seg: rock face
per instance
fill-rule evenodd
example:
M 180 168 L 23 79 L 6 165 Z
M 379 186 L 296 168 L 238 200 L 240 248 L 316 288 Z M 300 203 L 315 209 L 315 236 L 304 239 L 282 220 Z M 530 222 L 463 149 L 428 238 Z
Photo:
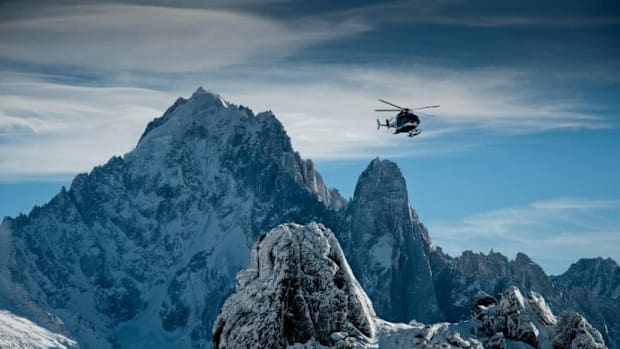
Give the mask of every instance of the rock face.
M 572 312 L 566 312 L 561 315 L 557 324 L 551 333 L 552 339 L 552 348 L 592 348 L 601 349 L 606 347 L 601 334 L 589 324 L 587 320 L 579 314 Z
M 496 294 L 501 292 L 512 285 L 528 291 L 532 290 L 548 297 L 559 297 L 559 292 L 542 269 L 523 253 L 518 253 L 515 260 L 510 260 L 501 254 L 491 251 L 488 255 L 466 251 L 461 256 L 453 258 L 443 253 L 440 248 L 436 248 L 432 253 L 431 259 L 434 281 L 441 310 L 447 321 L 457 321 L 469 317 L 469 303 L 480 291 L 490 294 Z
M 481 293 L 473 302 L 471 320 L 454 324 L 442 323 L 426 325 L 417 322 L 396 324 L 377 318 L 371 303 L 353 274 L 334 234 L 320 224 L 312 223 L 307 225 L 285 224 L 277 227 L 259 238 L 253 248 L 250 266 L 237 275 L 237 291 L 226 300 L 213 328 L 214 347 L 219 348 L 245 348 L 249 347 L 274 348 L 469 348 L 566 348 L 606 349 L 601 335 L 581 316 L 575 313 L 564 313 L 557 320 L 542 296 L 531 291 L 526 299 L 517 287 L 510 287 L 496 298 Z
M 213 332 L 214 343 L 217 348 L 230 348 L 251 347 L 276 348 L 315 340 L 322 345 L 341 345 L 345 347 L 354 343 L 365 343 L 374 336 L 374 312 L 370 302 L 353 275 L 334 234 L 321 225 L 311 224 L 304 226 L 288 224 L 279 226 L 259 238 L 252 251 L 251 265 L 237 275 L 237 292 L 227 299 L 215 324 Z
M 492 337 L 497 333 L 501 333 L 505 338 L 522 341 L 538 348 L 542 342 L 549 342 L 548 334 L 545 328 L 556 324 L 557 320 L 543 298 L 538 294 L 532 291 L 529 292 L 527 299 L 523 296 L 518 288 L 512 286 L 507 291 L 500 293 L 498 301 L 486 295 L 476 298 L 472 311 L 472 317 L 480 322 L 479 328 L 485 335 Z
M 233 289 L 235 274 L 248 262 L 251 244 L 261 232 L 283 222 L 306 222 L 318 219 L 327 225 L 346 202 L 335 191 L 327 189 L 310 161 L 303 161 L 293 149 L 281 124 L 270 111 L 255 115 L 247 108 L 229 104 L 216 95 L 199 89 L 188 99 L 180 99 L 159 118 L 150 123 L 135 149 L 123 157 L 114 157 L 106 164 L 76 177 L 68 190 L 64 189 L 47 204 L 15 219 L 6 219 L 1 226 L 0 273 L 6 282 L 0 282 L 0 299 L 19 305 L 32 304 L 58 315 L 80 342 L 92 347 L 148 348 L 153 347 L 205 347 L 211 344 L 211 327 L 220 306 Z
M 481 339 L 487 347 L 502 348 L 507 346 L 506 339 L 524 342 L 535 348 L 607 348 L 600 333 L 595 329 L 579 314 L 572 312 L 563 313 L 557 320 L 542 296 L 532 291 L 529 292 L 526 299 L 517 287 L 512 286 L 504 292 L 500 293 L 497 300 L 485 294 L 480 295 L 476 298 L 472 307 L 472 316 L 475 322 L 478 334 L 488 337 Z
M 279 226 L 259 238 L 253 248 L 251 265 L 237 275 L 237 291 L 226 300 L 213 328 L 214 347 L 219 348 L 243 348 L 250 347 L 273 348 L 325 348 L 400 348 L 413 345 L 431 348 L 479 348 L 479 342 L 474 339 L 466 340 L 450 329 L 447 324 L 427 326 L 421 325 L 394 324 L 377 319 L 371 303 L 354 276 L 334 234 L 320 224 L 311 223 L 305 226 L 289 224 Z
M 397 165 L 391 161 L 375 159 L 361 175 L 356 186 L 354 197 L 347 208 L 346 225 L 343 229 L 346 233 L 343 238 L 346 254 L 363 287 L 368 293 L 379 315 L 390 321 L 407 321 L 414 319 L 421 321 L 438 321 L 441 317 L 437 304 L 436 295 L 428 255 L 430 246 L 424 229 L 410 205 L 405 181 Z
M 541 268 L 523 253 L 517 254 L 516 259 L 511 261 L 501 254 L 492 252 L 487 255 L 466 251 L 461 256 L 453 258 L 443 253 L 439 247 L 431 252 L 431 266 L 440 309 L 447 321 L 457 321 L 465 319 L 469 316 L 469 300 L 481 291 L 490 294 L 497 294 L 512 284 L 527 292 L 532 291 L 543 296 L 556 311 L 578 311 L 602 332 L 603 337 L 610 348 L 617 348 L 620 331 L 620 325 L 616 320 L 620 310 L 620 269 L 613 259 L 583 259 L 576 263 L 565 273 L 556 277 L 548 277 Z
M 601 331 L 606 342 L 610 348 L 618 348 L 620 344 L 620 324 L 618 320 L 620 312 L 620 267 L 613 259 L 594 258 L 592 259 L 582 259 L 572 265 L 566 273 L 552 278 L 557 287 L 562 290 L 562 300 L 566 306 L 562 309 L 577 311 L 583 314 L 595 327 Z

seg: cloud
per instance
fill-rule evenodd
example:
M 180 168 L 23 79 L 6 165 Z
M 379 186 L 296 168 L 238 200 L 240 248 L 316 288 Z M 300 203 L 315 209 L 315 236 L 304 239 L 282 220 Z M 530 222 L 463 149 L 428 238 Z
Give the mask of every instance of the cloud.
M 555 27 L 573 28 L 577 27 L 614 26 L 620 24 L 620 17 L 618 11 L 606 12 L 605 6 L 601 6 L 599 11 L 594 5 L 585 8 L 589 11 L 584 11 L 583 6 L 563 6 L 563 8 L 545 1 L 528 4 L 524 3 L 517 6 L 498 6 L 496 1 L 468 1 L 440 0 L 434 1 L 406 0 L 383 2 L 321 14 L 324 18 L 346 18 L 375 25 L 386 23 L 424 24 L 449 26 L 490 28 L 499 27 Z M 611 0 L 609 4 L 613 7 Z
M 1 179 L 14 179 L 42 175 L 53 176 L 90 170 L 94 166 L 107 161 L 111 156 L 125 153 L 134 146 L 146 124 L 154 117 L 160 115 L 176 96 L 164 92 L 140 88 L 122 87 L 90 87 L 56 84 L 43 81 L 21 79 L 19 80 L 0 80 L 0 165 Z
M 467 151 L 493 142 L 496 137 L 561 129 L 595 129 L 616 127 L 611 121 L 589 110 L 589 105 L 574 94 L 562 99 L 541 96 L 535 74 L 522 69 L 494 68 L 461 70 L 409 63 L 405 67 L 387 63 L 364 64 L 304 63 L 287 57 L 311 52 L 314 46 L 359 35 L 373 29 L 383 15 L 396 12 L 405 13 L 413 4 L 398 2 L 335 13 L 324 13 L 292 19 L 268 17 L 238 10 L 182 8 L 120 4 L 95 4 L 75 6 L 33 4 L 27 15 L 0 16 L 0 131 L 0 177 L 17 177 L 85 171 L 115 155 L 131 150 L 149 120 L 160 115 L 179 96 L 188 96 L 200 84 L 232 102 L 246 105 L 257 111 L 272 109 L 285 125 L 295 147 L 303 156 L 321 160 L 381 157 L 434 156 Z M 423 131 L 412 148 L 407 137 L 393 137 L 375 130 L 375 118 L 393 117 L 372 111 L 380 105 L 376 98 L 384 98 L 406 106 L 440 104 L 441 108 L 433 111 L 437 118 L 424 118 Z M 420 12 L 437 12 L 447 1 L 415 5 Z M 243 8 L 254 1 L 235 3 Z M 558 88 L 554 93 L 565 96 Z
M 491 248 L 513 257 L 517 252 L 524 252 L 541 264 L 546 271 L 555 274 L 563 273 L 570 264 L 583 257 L 611 257 L 620 261 L 618 250 L 620 243 L 620 219 L 617 215 L 617 211 L 620 207 L 620 200 L 597 200 L 581 198 L 559 198 L 550 200 L 535 202 L 525 206 L 501 209 L 475 214 L 454 222 L 429 222 L 428 226 L 435 243 L 454 256 L 466 249 L 488 252 Z
M 559 129 L 595 129 L 613 127 L 609 120 L 586 111 L 586 105 L 577 100 L 541 100 L 528 85 L 530 77 L 524 72 L 502 69 L 472 69 L 466 73 L 456 70 L 417 66 L 412 68 L 329 65 L 309 66 L 271 71 L 269 77 L 253 76 L 245 82 L 227 81 L 219 84 L 219 90 L 232 101 L 239 101 L 259 110 L 270 109 L 283 121 L 297 148 L 307 156 L 319 159 L 383 156 L 423 156 L 454 151 L 454 148 L 485 144 L 482 138 L 492 139 L 496 134 L 513 135 Z M 416 148 L 409 147 L 410 140 L 405 137 L 391 137 L 375 130 L 375 118 L 393 117 L 392 113 L 373 113 L 374 108 L 383 107 L 377 98 L 385 98 L 403 106 L 440 104 L 441 108 L 432 111 L 437 117 L 424 119 L 423 132 L 416 140 Z M 277 81 L 278 74 L 289 77 L 290 81 Z M 469 132 L 477 137 L 466 136 Z
M 149 78 L 158 88 L 144 88 L 125 83 L 124 78 L 109 82 L 117 87 L 87 86 L 50 81 L 50 77 L 30 74 L 0 73 L 0 151 L 0 173 L 6 176 L 85 171 L 111 157 L 131 150 L 148 121 L 160 115 L 179 96 L 188 96 L 199 84 L 232 102 L 247 105 L 256 111 L 273 110 L 286 127 L 294 146 L 305 157 L 323 160 L 381 157 L 427 157 L 466 151 L 491 143 L 495 137 L 557 129 L 605 128 L 612 126 L 608 120 L 583 111 L 586 106 L 571 100 L 540 100 L 527 92 L 524 74 L 516 71 L 492 69 L 471 70 L 467 72 L 418 66 L 413 69 L 332 65 L 282 65 L 271 70 L 239 69 L 236 76 L 211 74 L 206 78 L 189 74 L 181 74 L 175 78 Z M 386 115 L 373 112 L 380 104 L 376 98 L 384 98 L 406 106 L 441 104 L 441 108 L 434 110 L 435 118 L 423 118 L 423 133 L 416 138 L 416 147 L 411 147 L 408 137 L 394 137 L 376 129 L 375 118 L 392 117 L 391 112 Z M 70 159 L 62 155 L 76 151 Z
M 10 18 L 0 23 L 0 58 L 8 60 L 53 66 L 58 65 L 117 71 L 170 72 L 208 71 L 224 67 L 260 62 L 272 62 L 295 53 L 306 47 L 360 33 L 370 28 L 352 21 L 327 22 L 319 19 L 302 20 L 292 23 L 270 19 L 247 13 L 208 9 L 191 9 L 120 4 L 99 4 L 95 5 L 44 7 L 37 5 L 30 9 L 28 18 Z

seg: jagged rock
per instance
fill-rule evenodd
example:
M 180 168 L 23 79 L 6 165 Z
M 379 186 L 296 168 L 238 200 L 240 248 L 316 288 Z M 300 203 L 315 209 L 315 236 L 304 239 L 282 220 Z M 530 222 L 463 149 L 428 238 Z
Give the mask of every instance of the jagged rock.
M 251 265 L 238 274 L 237 292 L 227 299 L 213 328 L 214 343 L 216 348 L 262 347 L 267 348 L 374 348 L 393 349 L 406 347 L 482 349 L 481 342 L 474 338 L 464 338 L 447 323 L 428 325 L 418 324 L 395 324 L 376 318 L 372 305 L 351 271 L 338 242 L 333 233 L 321 225 L 312 223 L 305 226 L 287 224 L 276 227 L 258 240 L 253 247 Z
M 471 314 L 473 319 L 481 320 L 481 319 L 488 309 L 497 305 L 497 300 L 493 297 L 484 292 L 480 292 L 474 299 L 471 308 Z
M 445 320 L 458 322 L 470 314 L 469 300 L 481 291 L 491 294 L 500 293 L 510 285 L 514 285 L 525 292 L 533 291 L 545 298 L 548 305 L 558 311 L 574 310 L 580 312 L 600 331 L 610 348 L 618 348 L 620 333 L 620 322 L 615 320 L 620 312 L 620 268 L 614 260 L 601 258 L 583 259 L 572 265 L 567 272 L 559 276 L 547 276 L 540 266 L 535 263 L 525 254 L 519 252 L 513 262 L 501 254 L 491 251 L 488 255 L 466 251 L 459 257 L 453 258 L 444 253 L 441 248 L 437 247 L 431 250 L 430 257 L 438 303 Z M 548 318 L 543 321 L 549 325 L 554 319 Z
M 409 202 L 405 180 L 397 165 L 390 161 L 377 159 L 373 160 L 359 178 L 352 201 L 348 204 L 343 242 L 345 251 L 355 273 L 371 299 L 379 315 L 387 320 L 405 322 L 415 319 L 422 321 L 438 321 L 441 317 L 437 304 L 436 295 L 428 255 L 428 238 Z
M 588 321 L 579 314 L 572 312 L 566 312 L 561 314 L 557 323 L 551 333 L 552 337 L 552 344 L 554 349 L 600 349 L 607 348 L 600 333 L 590 325 Z
M 531 290 L 528 294 L 528 302 L 531 307 L 538 318 L 544 325 L 555 325 L 557 322 L 557 320 L 543 297 L 539 294 Z
M 236 293 L 227 299 L 214 325 L 213 334 L 215 348 L 261 347 L 266 348 L 281 348 L 298 343 L 304 343 L 313 340 L 323 345 L 336 346 L 368 342 L 375 334 L 372 306 L 353 275 L 338 242 L 332 232 L 318 224 L 301 225 L 289 224 L 279 226 L 260 238 L 253 247 L 251 265 L 239 274 Z
M 472 307 L 472 315 L 477 324 L 477 332 L 488 337 L 482 340 L 488 348 L 507 348 L 504 338 L 524 342 L 536 348 L 579 348 L 606 348 L 601 334 L 588 323 L 581 315 L 574 313 L 563 313 L 558 321 L 542 296 L 534 292 L 529 292 L 527 301 L 523 296 L 518 288 L 512 286 L 498 296 L 498 301 L 495 303 L 493 298 L 487 295 L 482 295 L 474 300 Z
M 602 334 L 606 342 L 610 348 L 620 348 L 620 321 L 617 320 L 620 313 L 620 267 L 613 259 L 592 258 L 590 259 L 582 259 L 571 265 L 566 273 L 552 278 L 561 290 L 565 305 L 557 309 L 562 310 L 567 310 L 577 311 L 585 316 Z
M 506 349 L 506 341 L 504 336 L 502 332 L 498 332 L 483 342 L 484 343 L 484 347 L 488 349 Z

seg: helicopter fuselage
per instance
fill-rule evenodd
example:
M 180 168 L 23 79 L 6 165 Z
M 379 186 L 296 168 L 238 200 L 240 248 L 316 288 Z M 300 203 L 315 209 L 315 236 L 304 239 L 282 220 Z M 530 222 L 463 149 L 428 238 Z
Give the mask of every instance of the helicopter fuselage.
M 406 111 L 402 111 L 397 114 L 395 122 L 391 126 L 395 128 L 394 132 L 395 134 L 408 132 L 407 133 L 415 132 L 420 123 L 420 120 L 418 116 L 410 112 Z

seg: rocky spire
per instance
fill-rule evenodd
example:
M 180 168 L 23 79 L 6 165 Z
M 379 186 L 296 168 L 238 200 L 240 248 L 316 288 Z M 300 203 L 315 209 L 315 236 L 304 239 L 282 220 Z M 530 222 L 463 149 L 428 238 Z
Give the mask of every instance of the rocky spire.
M 355 273 L 372 300 L 379 315 L 390 321 L 408 321 L 412 319 L 423 321 L 431 321 L 439 319 L 439 315 L 432 277 L 427 254 L 429 247 L 424 236 L 424 230 L 410 206 L 405 180 L 398 166 L 390 161 L 377 159 L 373 160 L 359 178 L 353 199 L 347 209 L 346 246 L 345 250 Z
M 226 300 L 212 330 L 215 348 L 238 348 L 242 347 L 283 348 L 293 344 L 314 341 L 326 346 L 347 347 L 368 342 L 375 335 L 374 320 L 375 315 L 370 302 L 353 275 L 338 242 L 333 233 L 320 224 L 311 223 L 305 226 L 289 224 L 279 226 L 259 238 L 253 247 L 250 267 L 237 274 L 237 292 Z

